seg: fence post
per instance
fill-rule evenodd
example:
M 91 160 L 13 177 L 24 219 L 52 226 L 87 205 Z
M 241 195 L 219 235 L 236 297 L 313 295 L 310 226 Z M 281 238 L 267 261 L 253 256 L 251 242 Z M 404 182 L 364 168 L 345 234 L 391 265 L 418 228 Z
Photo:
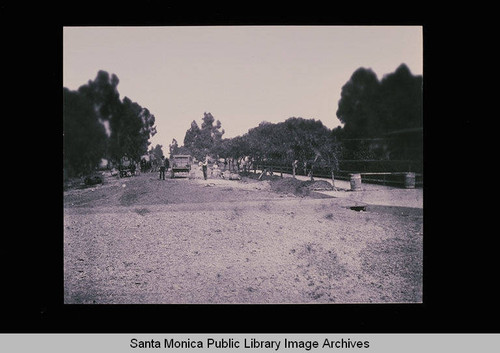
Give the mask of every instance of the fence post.
M 415 173 L 411 172 L 409 172 L 405 174 L 405 178 L 404 185 L 406 189 L 411 189 L 415 188 Z
M 351 191 L 361 190 L 361 174 L 357 173 L 350 175 L 350 179 Z

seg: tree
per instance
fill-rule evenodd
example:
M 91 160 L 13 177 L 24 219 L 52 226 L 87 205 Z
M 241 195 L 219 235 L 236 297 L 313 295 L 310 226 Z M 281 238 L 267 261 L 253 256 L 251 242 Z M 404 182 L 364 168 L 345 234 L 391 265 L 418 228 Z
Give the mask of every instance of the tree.
M 275 153 L 274 148 L 276 144 L 273 134 L 274 124 L 267 122 L 261 122 L 257 127 L 249 129 L 248 133 L 246 138 L 250 156 L 254 162 L 260 164 L 260 163 L 269 161 Z
M 125 97 L 119 109 L 110 121 L 111 134 L 110 137 L 110 155 L 115 160 L 120 160 L 122 156 L 126 155 L 134 160 L 138 161 L 142 155 L 146 153 L 149 142 L 149 138 L 156 133 L 156 129 L 154 125 L 155 117 L 149 111 L 138 104 Z
M 246 135 L 241 136 L 237 136 L 233 138 L 226 141 L 226 147 L 227 149 L 224 157 L 229 157 L 233 162 L 236 162 L 237 169 L 240 170 L 240 165 L 245 158 L 249 155 L 249 150 L 248 139 Z
M 384 136 L 387 140 L 387 149 L 391 159 L 400 159 L 423 160 L 423 114 L 422 110 L 423 106 L 422 76 L 413 76 L 407 66 L 402 63 L 394 73 L 384 76 L 381 82 L 381 120 L 380 124 L 383 126 Z
M 202 132 L 206 134 L 206 140 L 213 144 L 216 142 L 221 140 L 222 136 L 225 132 L 222 128 L 219 120 L 216 121 L 210 112 L 208 113 L 205 112 L 204 115 L 202 124 L 201 128 Z M 215 126 L 214 124 L 215 121 Z
M 198 137 L 200 133 L 200 129 L 196 121 L 194 119 L 191 124 L 191 126 L 186 132 L 183 143 L 188 148 L 194 147 L 195 141 Z
M 380 84 L 375 73 L 371 69 L 359 68 L 353 74 L 347 83 L 342 87 L 341 98 L 338 104 L 337 116 L 340 121 L 345 124 L 344 129 L 347 137 L 370 137 L 377 134 L 378 130 L 379 110 L 378 105 Z
M 385 75 L 380 82 L 370 69 L 360 68 L 355 71 L 347 83 L 343 86 L 337 112 L 338 119 L 345 124 L 341 134 L 345 149 L 348 153 L 349 158 L 361 159 L 376 158 L 418 158 L 422 153 L 422 141 L 421 137 L 422 125 L 422 76 L 413 76 L 405 64 L 401 64 L 394 73 Z
M 177 140 L 174 138 L 169 146 L 169 154 L 170 156 L 178 154 L 179 148 Z
M 329 130 L 319 121 L 312 119 L 307 120 L 299 117 L 299 118 L 292 117 L 286 120 L 284 123 L 285 128 L 291 142 L 288 153 L 289 159 L 300 160 L 304 162 L 315 158 L 319 154 L 320 140 L 321 135 L 327 133 Z
M 107 138 L 104 126 L 100 123 L 96 112 L 91 101 L 87 97 L 63 87 L 63 135 L 64 139 L 63 162 L 64 169 L 66 177 L 71 177 L 86 174 L 93 170 L 104 154 Z
M 165 156 L 164 155 L 162 148 L 164 146 L 157 144 L 153 149 L 153 147 L 148 151 L 149 155 L 153 157 L 153 159 L 158 160 Z
M 218 146 L 221 142 L 224 131 L 221 126 L 221 122 L 218 119 L 216 122 L 211 113 L 206 113 L 205 111 L 202 121 L 201 129 L 194 119 L 190 128 L 186 132 L 184 140 L 184 146 L 190 150 L 194 157 L 201 160 L 207 155 L 214 154 Z
M 100 70 L 93 81 L 89 80 L 87 84 L 80 86 L 76 92 L 64 88 L 63 116 L 64 122 L 64 151 L 65 171 L 68 177 L 90 173 L 101 159 L 108 155 L 110 128 L 110 120 L 115 116 L 121 105 L 117 88 L 119 80 L 115 74 L 110 76 L 107 72 Z
M 93 81 L 89 80 L 87 84 L 80 86 L 77 91 L 70 91 L 65 87 L 63 92 L 64 100 L 63 116 L 64 120 L 64 134 L 65 154 L 64 161 L 65 171 L 68 176 L 90 172 L 102 158 L 109 158 L 117 162 L 124 154 L 137 161 L 147 150 L 149 143 L 149 138 L 156 133 L 155 118 L 147 109 L 132 101 L 127 97 L 120 101 L 117 86 L 119 82 L 118 77 L 101 70 Z
M 156 135 L 155 118 L 147 109 L 132 101 L 127 97 L 120 101 L 119 93 L 117 88 L 119 81 L 118 77 L 114 74 L 110 75 L 107 71 L 100 70 L 94 80 L 89 80 L 87 84 L 82 86 L 78 89 L 78 93 L 86 98 L 92 104 L 98 119 L 105 126 L 109 139 L 107 142 L 107 150 L 106 155 L 113 160 L 119 161 L 124 154 L 137 161 L 147 151 L 149 137 Z
M 115 117 L 120 109 L 121 103 L 118 90 L 117 88 L 119 81 L 118 77 L 114 74 L 110 75 L 106 71 L 100 70 L 94 80 L 89 80 L 87 84 L 79 87 L 78 93 L 86 97 L 92 104 L 99 120 L 105 127 L 109 129 L 109 121 Z M 109 137 L 109 131 L 107 131 L 108 135 Z
M 422 119 L 422 76 L 413 76 L 408 68 L 405 64 L 401 64 L 395 72 L 384 76 L 381 81 L 380 90 L 380 122 L 385 133 L 397 130 L 413 128 L 421 128 L 423 124 Z
M 287 154 L 287 163 L 290 164 L 297 160 L 304 168 L 304 172 L 309 171 L 311 179 L 313 175 L 313 168 L 320 166 L 328 166 L 332 172 L 338 169 L 338 155 L 339 151 L 335 144 L 331 130 L 324 126 L 320 120 L 297 118 L 293 117 L 288 119 L 282 124 L 284 128 L 284 136 L 289 136 L 285 139 L 290 142 L 285 147 Z
M 293 166 L 295 161 L 301 166 L 310 171 L 314 165 L 324 165 L 331 166 L 331 170 L 338 170 L 338 154 L 340 150 L 332 132 L 319 121 L 312 119 L 306 119 L 299 117 L 291 117 L 285 121 L 275 124 L 264 122 L 260 123 L 257 127 L 251 129 L 243 136 L 246 143 L 246 153 L 251 156 L 254 161 L 267 164 Z

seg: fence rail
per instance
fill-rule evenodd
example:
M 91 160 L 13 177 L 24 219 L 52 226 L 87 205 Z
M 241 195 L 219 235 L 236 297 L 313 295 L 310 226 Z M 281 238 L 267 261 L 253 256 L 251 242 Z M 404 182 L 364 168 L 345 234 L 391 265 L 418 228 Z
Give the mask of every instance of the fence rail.
M 415 174 L 415 186 L 418 187 L 423 185 L 423 173 L 410 170 L 404 171 L 369 171 L 368 167 L 354 170 L 338 170 L 334 172 L 334 178 L 340 180 L 350 180 L 352 174 L 360 174 L 362 182 L 367 183 L 400 186 L 405 186 L 405 177 L 410 172 Z M 275 174 L 279 174 L 284 173 L 289 174 L 293 174 L 293 168 L 290 166 L 271 164 L 258 164 L 252 167 L 247 171 L 257 170 L 261 171 L 265 169 Z M 312 172 L 313 177 L 324 178 L 331 178 L 332 176 L 329 168 L 313 167 Z M 296 167 L 296 175 L 304 175 L 309 176 L 310 169 L 305 169 L 301 166 Z M 406 161 L 396 161 L 401 163 Z M 362 161 L 355 161 L 358 163 Z

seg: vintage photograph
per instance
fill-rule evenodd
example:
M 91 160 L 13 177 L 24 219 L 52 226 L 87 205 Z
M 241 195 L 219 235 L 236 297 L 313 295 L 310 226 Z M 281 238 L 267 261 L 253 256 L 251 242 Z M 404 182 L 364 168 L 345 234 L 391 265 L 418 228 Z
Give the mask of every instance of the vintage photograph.
M 423 182 L 423 35 L 421 26 L 243 26 L 63 26 L 63 228 L 64 304 L 338 304 L 423 303 Z

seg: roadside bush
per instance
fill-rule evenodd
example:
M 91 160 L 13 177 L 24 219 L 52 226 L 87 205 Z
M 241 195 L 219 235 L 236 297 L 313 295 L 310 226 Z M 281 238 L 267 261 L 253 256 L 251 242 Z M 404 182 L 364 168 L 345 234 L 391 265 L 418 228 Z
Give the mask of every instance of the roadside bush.
M 103 183 L 103 179 L 102 176 L 97 175 L 93 175 L 91 176 L 85 177 L 84 182 L 84 184 L 89 186 L 92 185 L 101 184 Z

